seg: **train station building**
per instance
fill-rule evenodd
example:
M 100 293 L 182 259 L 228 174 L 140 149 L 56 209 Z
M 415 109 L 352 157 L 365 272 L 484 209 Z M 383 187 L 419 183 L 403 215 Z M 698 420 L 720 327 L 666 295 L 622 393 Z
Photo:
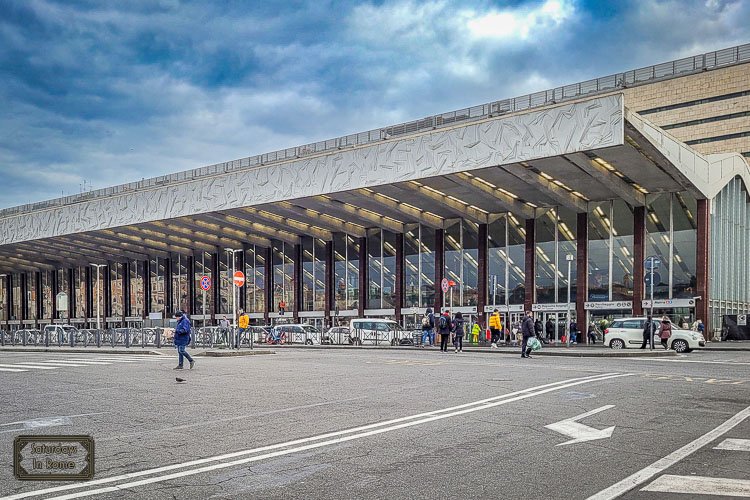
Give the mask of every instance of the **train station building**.
M 248 311 L 256 325 L 292 320 L 324 327 L 356 317 L 388 317 L 414 328 L 427 307 L 460 311 L 474 322 L 496 309 L 513 322 L 526 310 L 560 321 L 575 319 L 580 330 L 597 318 L 642 315 L 649 306 L 652 282 L 655 311 L 681 322 L 702 319 L 711 333 L 721 327 L 721 316 L 750 310 L 750 44 L 440 114 L 410 122 L 132 183 L 0 211 L 0 329 L 12 330 L 62 322 L 94 326 L 98 317 L 108 327 L 136 326 L 183 309 L 200 325 L 232 316 L 232 271 L 243 270 L 247 282 L 237 289 L 238 308 Z M 643 262 L 652 255 L 660 261 L 652 279 Z M 61 293 L 67 294 L 67 309 L 54 300 Z

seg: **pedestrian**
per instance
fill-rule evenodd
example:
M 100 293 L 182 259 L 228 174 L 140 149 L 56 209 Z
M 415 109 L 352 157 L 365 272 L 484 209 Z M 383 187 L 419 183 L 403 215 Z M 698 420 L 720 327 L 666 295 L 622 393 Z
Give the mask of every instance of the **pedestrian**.
M 219 321 L 219 332 L 222 343 L 228 343 L 229 321 L 225 318 L 221 318 Z
M 548 317 L 546 322 L 545 325 L 545 331 L 548 342 L 551 341 L 554 335 L 554 327 L 553 322 L 552 322 L 550 317 Z
M 497 343 L 500 337 L 500 334 L 502 330 L 502 322 L 500 316 L 499 310 L 495 308 L 489 319 L 489 326 L 491 334 L 491 348 L 498 348 Z
M 640 349 L 645 349 L 647 345 L 650 341 L 650 339 L 653 333 L 654 327 L 652 317 L 651 315 L 647 315 L 647 320 L 644 326 L 643 333 L 643 341 Z
M 659 329 L 659 336 L 661 340 L 661 343 L 665 350 L 669 350 L 668 345 L 668 341 L 671 335 L 672 331 L 672 325 L 668 317 L 664 316 L 662 320 L 661 325 Z
M 235 342 L 235 348 L 239 349 L 240 345 L 241 337 L 248 331 L 250 318 L 248 314 L 244 311 L 240 309 L 240 315 L 238 321 L 238 325 L 239 331 L 236 337 Z M 251 344 L 253 342 L 248 342 Z
M 540 341 L 544 343 L 545 341 L 543 335 L 544 326 L 539 318 L 537 318 L 534 323 L 534 329 L 535 335 Z
M 705 331 L 705 326 L 702 320 L 700 319 L 697 320 L 696 331 L 702 335 L 704 335 Z
M 569 328 L 570 332 L 570 340 L 571 344 L 577 344 L 577 338 L 578 330 L 577 325 L 575 321 L 571 321 Z
M 194 359 L 187 353 L 186 349 L 191 339 L 191 325 L 188 316 L 181 311 L 178 310 L 173 316 L 178 320 L 174 336 L 174 345 L 176 346 L 178 353 L 178 365 L 174 369 L 183 369 L 183 357 L 188 360 L 190 369 L 194 368 Z
M 478 343 L 478 339 L 481 332 L 481 328 L 478 321 L 477 320 L 472 327 L 471 333 L 472 337 L 472 341 L 473 345 Z
M 587 333 L 589 342 L 593 344 L 596 344 L 596 328 L 594 322 L 591 322 L 588 327 L 588 331 Z
M 461 312 L 457 312 L 454 317 L 453 322 L 453 335 L 454 339 L 455 353 L 462 352 L 464 331 L 464 319 Z
M 521 354 L 521 358 L 531 358 L 530 354 L 532 349 L 527 346 L 529 338 L 534 337 L 534 322 L 531 311 L 527 311 L 526 316 L 521 326 L 522 339 Z
M 449 310 L 445 310 L 439 318 L 438 322 L 439 328 L 439 332 L 441 336 L 441 344 L 440 348 L 441 352 L 447 352 L 447 347 L 450 340 L 452 328 L 452 323 Z
M 426 345 L 434 345 L 434 335 L 435 319 L 431 308 L 427 308 L 425 313 L 422 319 L 422 348 Z
M 284 315 L 287 306 L 285 300 L 282 298 L 278 305 L 279 316 L 280 315 Z

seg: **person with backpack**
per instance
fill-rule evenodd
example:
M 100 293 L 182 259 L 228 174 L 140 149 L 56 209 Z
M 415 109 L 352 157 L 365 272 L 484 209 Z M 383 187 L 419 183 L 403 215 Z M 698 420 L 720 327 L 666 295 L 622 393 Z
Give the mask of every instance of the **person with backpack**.
M 489 326 L 491 333 L 491 348 L 498 348 L 497 343 L 500 337 L 502 330 L 502 324 L 499 311 L 496 307 L 491 315 L 489 319 Z
M 440 348 L 441 352 L 447 352 L 447 347 L 450 340 L 452 328 L 452 323 L 450 313 L 447 309 L 443 314 L 440 315 L 438 320 L 439 332 L 441 336 L 441 343 Z
M 534 323 L 534 329 L 535 335 L 540 341 L 540 342 L 544 343 L 545 341 L 543 334 L 543 330 L 544 328 L 542 323 L 540 319 L 538 318 L 537 318 Z
M 545 329 L 546 337 L 548 342 L 551 342 L 554 336 L 554 325 L 549 316 L 545 324 Z
M 652 316 L 648 315 L 643 331 L 643 342 L 639 349 L 646 349 L 647 344 L 648 344 L 650 339 L 653 334 L 653 325 Z
M 435 319 L 431 308 L 427 308 L 425 313 L 422 319 L 422 347 L 425 347 L 425 345 L 434 345 L 434 335 Z
M 464 332 L 464 319 L 461 312 L 457 312 L 454 317 L 453 322 L 453 335 L 454 339 L 455 353 L 462 352 Z
M 173 316 L 178 320 L 174 335 L 174 344 L 178 352 L 178 365 L 173 369 L 183 369 L 183 357 L 188 360 L 190 369 L 194 368 L 194 359 L 187 353 L 186 349 L 191 339 L 191 324 L 186 314 L 178 310 Z
M 575 321 L 571 321 L 569 326 L 570 338 L 570 343 L 573 344 L 577 344 L 577 338 L 578 330 L 577 325 Z

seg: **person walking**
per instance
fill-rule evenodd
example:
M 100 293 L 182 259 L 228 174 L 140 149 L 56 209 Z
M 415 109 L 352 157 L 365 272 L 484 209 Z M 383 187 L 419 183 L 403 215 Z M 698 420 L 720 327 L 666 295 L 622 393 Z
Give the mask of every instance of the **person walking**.
M 538 318 L 537 318 L 534 323 L 534 329 L 535 335 L 542 343 L 546 343 L 546 342 L 543 335 L 543 331 L 544 327 L 540 319 Z
M 498 348 L 497 343 L 499 338 L 502 331 L 502 324 L 499 311 L 496 307 L 491 315 L 489 319 L 489 326 L 491 333 L 491 348 Z
M 588 327 L 588 331 L 587 333 L 589 342 L 593 344 L 596 344 L 596 328 L 594 322 L 591 322 Z
M 194 368 L 194 359 L 187 353 L 186 349 L 191 339 L 191 325 L 189 319 L 186 314 L 178 310 L 174 316 L 178 321 L 175 329 L 174 342 L 178 352 L 178 365 L 174 369 L 183 369 L 183 357 L 188 360 L 190 369 Z
M 670 321 L 668 317 L 664 316 L 662 320 L 661 325 L 659 329 L 659 336 L 661 340 L 661 343 L 665 350 L 669 350 L 668 345 L 668 341 L 671 336 L 672 330 L 672 326 Z
M 569 324 L 570 338 L 570 343 L 573 344 L 577 344 L 577 338 L 578 330 L 577 325 L 575 321 L 571 321 L 570 326 Z
M 244 311 L 240 309 L 240 315 L 238 321 L 238 334 L 235 338 L 235 348 L 239 349 L 241 341 L 241 337 L 248 331 L 250 319 L 248 314 Z M 250 339 L 248 344 L 252 346 L 252 342 Z
M 450 313 L 447 309 L 439 318 L 438 322 L 439 326 L 439 332 L 441 336 L 441 344 L 440 348 L 441 352 L 447 352 L 447 347 L 450 340 L 451 332 L 452 329 Z
M 462 352 L 464 332 L 464 320 L 463 316 L 461 312 L 457 312 L 454 316 L 453 323 L 453 335 L 454 339 L 455 353 Z
M 653 334 L 653 323 L 652 316 L 648 314 L 647 320 L 644 326 L 643 333 L 643 341 L 640 349 L 645 349 L 647 345 L 650 341 L 649 339 Z
M 433 312 L 431 308 L 427 308 L 425 313 L 422 319 L 422 347 L 425 347 L 425 345 L 434 345 L 434 334 L 435 320 Z
M 531 358 L 530 354 L 532 349 L 527 346 L 529 338 L 534 337 L 534 322 L 531 311 L 527 311 L 526 316 L 521 326 L 522 337 L 521 354 L 521 358 Z
M 472 341 L 473 345 L 478 343 L 479 336 L 481 332 L 481 326 L 480 326 L 478 321 L 477 320 L 472 327 L 471 333 L 472 337 Z
M 554 325 L 549 316 L 545 324 L 545 331 L 547 339 L 548 342 L 552 342 L 551 341 L 554 336 Z

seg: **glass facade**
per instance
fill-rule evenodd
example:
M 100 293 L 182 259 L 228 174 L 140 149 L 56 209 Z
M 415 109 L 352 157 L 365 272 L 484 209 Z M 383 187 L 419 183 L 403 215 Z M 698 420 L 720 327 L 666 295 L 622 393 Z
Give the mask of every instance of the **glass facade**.
M 86 318 L 86 286 L 85 271 L 86 267 L 78 267 L 74 269 L 74 282 L 75 304 L 75 312 L 74 317 L 84 319 Z
M 123 267 L 121 263 L 113 263 L 109 265 L 110 277 L 111 311 L 111 316 L 116 317 L 122 317 L 124 313 L 123 286 Z
M 294 274 L 294 245 L 280 241 L 272 240 L 273 292 L 274 302 L 271 309 L 278 311 L 279 304 L 283 301 L 286 303 L 286 312 L 294 310 L 294 290 L 293 286 Z
M 51 271 L 41 271 L 42 297 L 42 319 L 52 319 L 52 292 Z M 72 296 L 68 301 L 72 301 Z
M 302 252 L 302 299 L 301 310 L 308 311 L 325 311 L 325 242 L 315 238 L 306 236 L 301 238 Z
M 406 226 L 406 231 L 404 235 L 404 307 L 434 307 L 435 297 L 435 230 L 426 226 L 418 224 L 411 224 Z
M 446 294 L 445 302 L 449 307 L 462 306 L 476 306 L 478 299 L 478 225 L 470 221 L 462 220 L 453 220 L 448 223 L 444 233 L 445 270 L 444 275 L 455 286 Z
M 6 275 L 0 275 L 0 321 L 6 321 L 10 318 L 7 317 L 7 308 L 6 306 L 8 298 L 7 295 L 7 282 L 10 278 Z
M 633 300 L 633 270 L 634 218 L 633 209 L 626 203 L 618 200 L 592 204 L 588 214 L 588 301 Z
M 359 253 L 360 247 L 358 239 L 341 233 L 335 233 L 333 237 L 334 267 L 335 299 L 335 306 L 340 310 L 358 309 L 359 279 Z
M 164 280 L 165 274 L 164 259 L 156 257 L 158 258 L 151 259 L 149 267 L 150 273 L 151 301 L 149 305 L 149 312 L 164 312 L 165 300 L 165 284 Z M 94 295 L 95 299 L 96 301 L 96 295 Z
M 134 261 L 130 263 L 130 316 L 139 317 L 144 317 L 144 265 L 142 261 Z
M 213 296 L 214 298 L 213 287 L 218 285 L 214 276 L 213 269 L 214 254 L 207 252 L 203 252 L 195 258 L 195 270 L 196 292 L 195 303 L 193 309 L 195 314 L 203 315 L 205 310 L 205 315 L 210 315 L 213 311 L 214 303 Z M 212 289 L 207 292 L 200 288 L 200 283 L 203 276 L 208 276 L 212 283 Z
M 535 229 L 536 233 L 536 303 L 554 303 L 567 302 L 568 281 L 568 263 L 566 259 L 566 255 L 573 255 L 574 259 L 571 263 L 571 302 L 576 301 L 576 262 L 575 258 L 577 254 L 576 229 L 577 225 L 576 214 L 572 211 L 560 208 L 552 208 L 546 210 L 542 216 L 536 219 Z
M 710 236 L 711 248 L 710 252 L 709 311 L 714 329 L 720 329 L 723 314 L 750 314 L 750 263 L 747 258 L 736 258 L 750 255 L 750 210 L 748 193 L 740 178 L 736 178 L 726 185 L 712 202 L 710 218 Z
M 367 239 L 368 255 L 368 274 L 369 284 L 367 309 L 373 309 L 393 308 L 395 304 L 395 294 L 396 234 L 385 230 L 375 229 L 368 231 Z
M 266 249 L 253 245 L 246 251 L 245 258 L 246 292 L 245 299 L 244 310 L 249 313 L 261 313 L 265 311 L 265 288 L 266 266 Z

